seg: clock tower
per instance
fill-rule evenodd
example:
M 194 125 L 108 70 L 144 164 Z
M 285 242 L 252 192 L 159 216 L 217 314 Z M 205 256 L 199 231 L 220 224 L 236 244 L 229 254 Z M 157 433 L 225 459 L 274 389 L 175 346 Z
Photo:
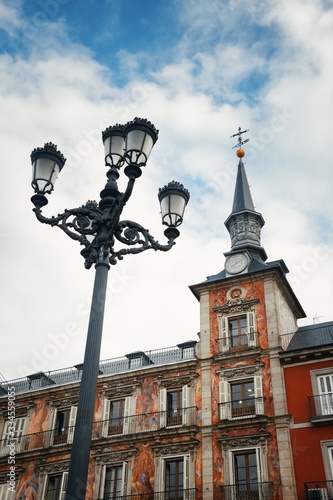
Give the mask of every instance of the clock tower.
M 231 249 L 224 253 L 225 258 L 224 269 L 190 288 L 200 303 L 200 341 L 197 347 L 197 355 L 201 365 L 200 381 L 202 396 L 201 416 L 202 420 L 202 480 L 205 485 L 205 500 L 219 498 L 222 490 L 224 497 L 233 497 L 234 491 L 248 492 L 247 498 L 273 498 L 277 500 L 295 500 L 296 493 L 290 434 L 291 417 L 288 412 L 284 386 L 284 376 L 279 357 L 281 335 L 296 333 L 298 319 L 306 316 L 286 277 L 288 270 L 283 260 L 267 262 L 267 254 L 261 243 L 261 230 L 264 225 L 263 215 L 255 210 L 243 160 L 245 153 L 241 146 L 249 139 L 242 140 L 243 131 L 239 128 L 237 150 L 236 154 L 239 160 L 231 215 L 224 221 L 231 238 Z M 256 483 L 257 492 L 251 493 L 251 487 L 252 483 Z

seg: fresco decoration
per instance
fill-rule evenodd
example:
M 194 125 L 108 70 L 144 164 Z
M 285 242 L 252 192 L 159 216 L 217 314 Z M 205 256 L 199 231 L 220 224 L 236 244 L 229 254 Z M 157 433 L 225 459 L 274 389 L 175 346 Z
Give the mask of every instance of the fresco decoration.
M 140 415 L 142 417 L 136 421 L 136 431 L 139 432 L 150 430 L 158 429 L 158 415 L 159 407 L 158 402 L 157 385 L 153 379 L 145 378 L 140 386 L 139 385 L 136 401 L 136 415 Z
M 86 491 L 85 500 L 92 500 L 94 496 L 95 475 L 95 462 L 92 456 L 90 454 L 90 457 L 88 469 L 87 484 Z
M 224 473 L 221 447 L 214 436 L 213 438 L 212 444 L 213 456 L 213 478 L 214 494 L 214 498 L 219 498 L 221 493 L 221 486 L 224 485 L 225 480 L 224 479 Z
M 145 494 L 145 499 L 150 500 L 154 499 L 154 458 L 150 446 L 146 443 L 138 443 L 137 445 L 138 453 L 135 460 L 133 468 L 131 487 L 131 494 Z
M 280 474 L 280 466 L 279 459 L 278 446 L 275 426 L 271 425 L 267 425 L 266 429 L 270 434 L 270 439 L 268 443 L 267 458 L 268 473 L 269 481 L 273 484 L 274 492 L 274 500 L 280 500 L 283 498 L 282 491 L 281 479 Z
M 251 283 L 243 283 L 242 286 L 229 288 L 223 288 L 216 290 L 210 291 L 210 329 L 211 333 L 210 342 L 211 351 L 213 354 L 217 354 L 220 348 L 219 343 L 219 328 L 217 315 L 213 310 L 213 308 L 219 307 L 227 305 L 229 300 L 235 300 L 237 299 L 247 301 L 257 299 L 258 301 L 256 308 L 257 331 L 259 332 L 259 340 L 261 348 L 268 348 L 266 311 L 265 304 L 264 283 L 261 281 Z
M 22 475 L 18 483 L 16 495 L 15 499 L 18 500 L 22 499 L 27 500 L 34 500 L 37 498 L 38 490 L 38 482 L 39 474 L 37 469 L 34 463 L 30 463 Z
M 31 450 L 45 446 L 44 440 L 48 436 L 44 433 L 49 429 L 49 407 L 46 398 L 42 398 L 34 401 L 34 408 L 31 414 L 28 428 L 27 433 L 29 436 L 26 441 L 25 446 L 25 450 Z

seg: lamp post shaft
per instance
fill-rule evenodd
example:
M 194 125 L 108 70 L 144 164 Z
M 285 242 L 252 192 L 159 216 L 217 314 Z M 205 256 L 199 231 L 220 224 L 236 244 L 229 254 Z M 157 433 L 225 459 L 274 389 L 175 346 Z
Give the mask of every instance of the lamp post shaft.
M 109 269 L 108 256 L 104 256 L 96 265 L 95 278 L 92 299 L 84 361 L 79 397 L 77 415 L 69 469 L 68 479 L 65 500 L 84 500 L 86 492 L 90 454 L 92 431 L 96 394 L 97 382 L 99 371 L 99 363 L 107 284 L 108 273 Z

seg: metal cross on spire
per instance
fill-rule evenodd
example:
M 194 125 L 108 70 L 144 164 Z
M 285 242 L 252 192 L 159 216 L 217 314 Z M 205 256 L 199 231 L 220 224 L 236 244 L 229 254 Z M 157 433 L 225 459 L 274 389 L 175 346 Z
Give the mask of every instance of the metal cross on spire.
M 241 127 L 239 127 L 237 133 L 230 136 L 230 138 L 234 138 L 234 137 L 238 136 L 238 143 L 232 148 L 236 148 L 241 149 L 242 145 L 248 142 L 249 142 L 250 139 L 248 139 L 242 140 L 242 139 L 241 135 L 249 131 L 249 129 L 241 131 Z

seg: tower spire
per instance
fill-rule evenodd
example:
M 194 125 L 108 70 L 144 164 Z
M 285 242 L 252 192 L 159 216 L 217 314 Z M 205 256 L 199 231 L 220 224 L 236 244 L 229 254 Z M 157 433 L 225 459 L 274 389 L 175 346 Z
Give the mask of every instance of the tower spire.
M 243 160 L 245 152 L 242 146 L 250 140 L 248 139 L 243 139 L 241 134 L 248 133 L 249 129 L 242 131 L 239 126 L 237 133 L 232 135 L 231 138 L 238 137 L 237 144 L 233 147 L 237 149 L 236 154 L 239 160 L 237 172 L 232 211 L 225 223 L 231 238 L 231 252 L 233 253 L 244 250 L 247 250 L 252 257 L 264 261 L 268 258 L 264 249 L 261 245 L 260 236 L 261 229 L 265 222 L 261 214 L 256 212 L 252 198 Z

